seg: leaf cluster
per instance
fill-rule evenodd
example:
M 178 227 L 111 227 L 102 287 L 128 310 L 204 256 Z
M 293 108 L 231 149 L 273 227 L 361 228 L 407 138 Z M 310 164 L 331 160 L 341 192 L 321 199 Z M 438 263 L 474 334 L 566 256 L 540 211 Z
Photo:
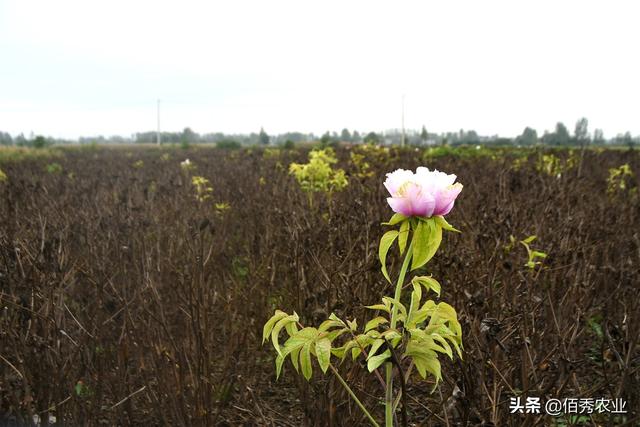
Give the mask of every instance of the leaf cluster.
M 349 184 L 344 170 L 332 167 L 337 161 L 334 151 L 330 148 L 324 148 L 326 149 L 314 150 L 309 153 L 309 162 L 305 164 L 292 163 L 289 167 L 289 171 L 295 178 L 304 192 L 319 192 L 330 193 L 343 190 Z

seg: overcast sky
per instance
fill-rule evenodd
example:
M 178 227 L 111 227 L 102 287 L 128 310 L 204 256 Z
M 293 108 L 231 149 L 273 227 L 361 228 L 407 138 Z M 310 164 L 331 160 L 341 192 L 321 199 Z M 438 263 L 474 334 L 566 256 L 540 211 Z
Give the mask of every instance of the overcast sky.
M 405 94 L 406 128 L 420 128 L 423 124 L 432 132 L 472 129 L 484 135 L 516 136 L 527 126 L 550 131 L 557 121 L 564 121 L 572 131 L 576 120 L 584 115 L 590 122 L 590 129 L 603 128 L 607 138 L 625 130 L 640 135 L 640 63 L 638 21 L 640 6 L 635 1 L 326 1 L 138 1 L 0 0 L 0 130 L 14 134 L 22 132 L 74 138 L 80 135 L 124 135 L 156 128 L 156 99 L 161 99 L 162 130 L 178 131 L 188 126 L 198 132 L 253 132 L 263 126 L 268 133 L 295 131 L 320 133 L 345 128 L 376 132 L 401 126 L 401 98 Z

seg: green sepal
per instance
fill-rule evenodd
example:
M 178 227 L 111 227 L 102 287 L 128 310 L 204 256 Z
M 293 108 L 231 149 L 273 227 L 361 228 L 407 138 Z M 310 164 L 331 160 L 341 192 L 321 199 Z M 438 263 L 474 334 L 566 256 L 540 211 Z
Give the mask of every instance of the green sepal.
M 443 229 L 449 231 L 457 232 L 460 233 L 461 231 L 455 228 L 449 224 L 443 216 L 438 215 L 434 217 L 437 224 Z
M 399 213 L 395 213 L 388 222 L 382 223 L 382 225 L 394 226 L 395 225 L 399 223 L 408 219 L 407 217 Z

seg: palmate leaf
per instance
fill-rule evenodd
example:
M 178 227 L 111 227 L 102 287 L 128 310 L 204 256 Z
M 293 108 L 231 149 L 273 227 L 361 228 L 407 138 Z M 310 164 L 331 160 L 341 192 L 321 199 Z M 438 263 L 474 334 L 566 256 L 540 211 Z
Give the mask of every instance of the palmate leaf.
M 300 351 L 307 345 L 310 347 L 316 340 L 320 333 L 316 328 L 306 327 L 299 331 L 285 342 L 282 350 L 276 358 L 276 370 L 277 378 L 279 378 L 282 366 L 286 357 L 290 355 L 292 363 L 295 369 L 298 370 L 298 362 L 302 365 L 304 355 L 304 351 Z M 306 366 L 303 367 L 303 375 L 305 375 Z
M 271 337 L 273 345 L 277 352 L 281 355 L 281 351 L 278 338 L 279 334 L 283 327 L 296 322 L 300 319 L 299 318 L 295 311 L 293 315 L 289 315 L 278 320 L 273 328 L 271 332 Z M 289 331 L 293 331 L 290 328 Z
M 262 342 L 264 343 L 268 338 L 276 322 L 283 318 L 287 316 L 287 313 L 284 312 L 280 310 L 276 310 L 274 315 L 266 322 L 263 328 L 263 333 Z

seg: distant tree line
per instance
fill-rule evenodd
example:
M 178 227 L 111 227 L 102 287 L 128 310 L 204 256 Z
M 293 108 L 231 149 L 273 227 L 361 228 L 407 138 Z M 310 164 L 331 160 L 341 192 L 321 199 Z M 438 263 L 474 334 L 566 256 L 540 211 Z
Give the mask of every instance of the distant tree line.
M 457 132 L 431 133 L 424 126 L 419 130 L 408 130 L 392 129 L 379 132 L 369 132 L 363 133 L 345 128 L 340 132 L 328 131 L 319 136 L 312 133 L 288 132 L 276 135 L 270 135 L 262 128 L 257 132 L 246 134 L 227 134 L 220 132 L 199 134 L 188 127 L 179 132 L 161 132 L 159 140 L 164 144 L 180 144 L 185 145 L 214 143 L 228 148 L 246 145 L 292 145 L 297 143 L 318 141 L 324 144 L 332 144 L 341 142 L 354 143 L 365 143 L 391 145 L 403 144 L 412 145 L 475 145 L 479 144 L 501 146 L 515 145 L 520 146 L 533 146 L 537 145 L 558 146 L 617 145 L 640 146 L 640 136 L 633 137 L 629 131 L 606 140 L 601 129 L 596 129 L 590 134 L 588 120 L 582 117 L 576 123 L 572 134 L 563 122 L 558 122 L 552 132 L 546 131 L 540 136 L 534 128 L 526 127 L 521 134 L 514 138 L 505 138 L 497 135 L 489 136 L 481 136 L 476 131 L 461 129 Z M 0 145 L 10 145 L 40 148 L 55 144 L 96 144 L 157 143 L 158 135 L 156 131 L 134 133 L 131 137 L 115 136 L 106 137 L 102 136 L 82 137 L 75 141 L 32 135 L 26 137 L 22 134 L 12 137 L 8 132 L 0 132 Z

